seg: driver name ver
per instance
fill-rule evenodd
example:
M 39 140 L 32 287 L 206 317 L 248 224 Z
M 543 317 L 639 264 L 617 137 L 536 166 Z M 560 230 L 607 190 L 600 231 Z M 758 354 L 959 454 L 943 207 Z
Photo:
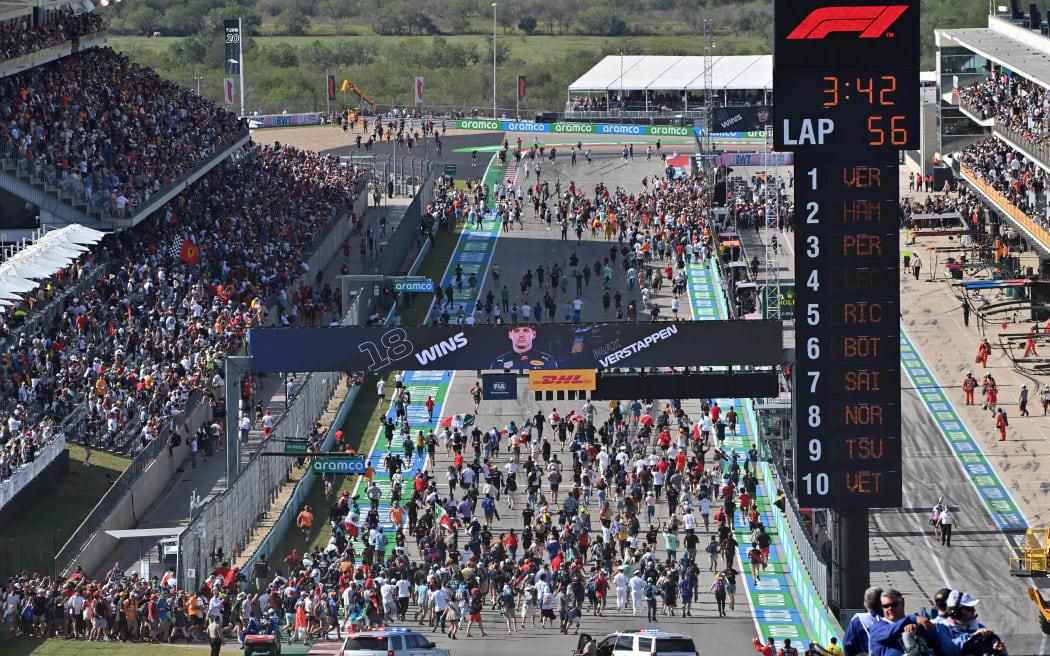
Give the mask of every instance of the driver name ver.
M 557 361 L 551 354 L 532 348 L 537 332 L 533 326 L 526 324 L 519 324 L 511 327 L 508 334 L 512 346 L 511 350 L 496 357 L 489 368 L 506 370 L 519 369 L 553 369 L 560 368 Z

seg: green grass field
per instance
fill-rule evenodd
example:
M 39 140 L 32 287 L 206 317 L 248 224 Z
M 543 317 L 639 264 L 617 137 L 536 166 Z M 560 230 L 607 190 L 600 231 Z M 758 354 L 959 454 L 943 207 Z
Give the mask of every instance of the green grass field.
M 0 643 L 0 652 L 6 656 L 137 656 L 145 653 L 151 656 L 202 656 L 210 653 L 210 649 L 204 646 L 180 645 L 164 645 L 125 644 L 117 642 L 89 642 L 82 640 L 72 641 L 54 638 L 45 640 L 29 638 L 18 638 Z
M 69 471 L 51 492 L 39 500 L 36 506 L 4 529 L 0 538 L 0 573 L 8 575 L 25 570 L 50 574 L 53 569 L 53 556 L 80 525 L 109 488 L 111 480 L 116 480 L 128 465 L 131 460 L 96 451 L 92 452 L 88 468 L 83 466 L 85 451 L 78 445 L 70 445 L 66 448 L 70 452 Z

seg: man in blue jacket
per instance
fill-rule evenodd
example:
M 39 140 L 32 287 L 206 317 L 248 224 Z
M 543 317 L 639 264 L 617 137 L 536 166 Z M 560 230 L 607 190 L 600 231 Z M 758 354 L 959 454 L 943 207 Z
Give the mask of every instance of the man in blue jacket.
M 846 656 L 857 656 L 869 653 L 868 631 L 872 624 L 880 620 L 882 615 L 880 603 L 882 593 L 882 589 L 878 587 L 870 587 L 865 591 L 863 604 L 866 612 L 858 614 L 852 618 L 847 627 L 843 641 L 843 648 Z
M 871 656 L 904 656 L 905 652 L 902 638 L 905 633 L 916 633 L 923 638 L 938 656 L 951 656 L 960 653 L 947 635 L 947 631 L 943 631 L 926 617 L 904 614 L 905 602 L 902 594 L 894 589 L 883 590 L 881 598 L 882 620 L 873 623 L 869 628 L 870 652 Z

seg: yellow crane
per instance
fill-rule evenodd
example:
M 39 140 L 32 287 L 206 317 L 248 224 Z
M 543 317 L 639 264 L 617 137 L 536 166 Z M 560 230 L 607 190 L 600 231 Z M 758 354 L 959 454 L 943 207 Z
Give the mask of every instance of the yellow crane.
M 365 93 L 355 84 L 349 80 L 345 80 L 339 90 L 344 93 L 351 91 L 357 94 L 361 99 L 362 106 L 366 106 L 372 114 L 377 114 L 377 106 L 372 97 Z M 360 107 L 353 110 L 356 112 L 360 112 L 361 108 Z
M 1050 559 L 1050 528 L 1029 528 L 1026 533 L 1024 546 L 1014 548 L 1010 561 L 1010 575 L 1020 577 L 1046 577 L 1048 573 L 1048 559 Z M 1050 635 L 1050 601 L 1046 600 L 1037 588 L 1028 588 L 1029 598 L 1038 606 L 1040 627 L 1043 633 Z

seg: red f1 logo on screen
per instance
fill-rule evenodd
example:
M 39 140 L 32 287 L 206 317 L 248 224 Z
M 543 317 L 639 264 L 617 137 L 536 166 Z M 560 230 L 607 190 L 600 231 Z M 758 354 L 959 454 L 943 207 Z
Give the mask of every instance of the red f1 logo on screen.
M 886 35 L 886 31 L 909 7 L 905 5 L 873 5 L 871 6 L 849 6 L 825 7 L 814 10 L 788 35 L 787 39 L 819 40 L 834 32 L 859 32 L 859 38 L 876 38 Z

